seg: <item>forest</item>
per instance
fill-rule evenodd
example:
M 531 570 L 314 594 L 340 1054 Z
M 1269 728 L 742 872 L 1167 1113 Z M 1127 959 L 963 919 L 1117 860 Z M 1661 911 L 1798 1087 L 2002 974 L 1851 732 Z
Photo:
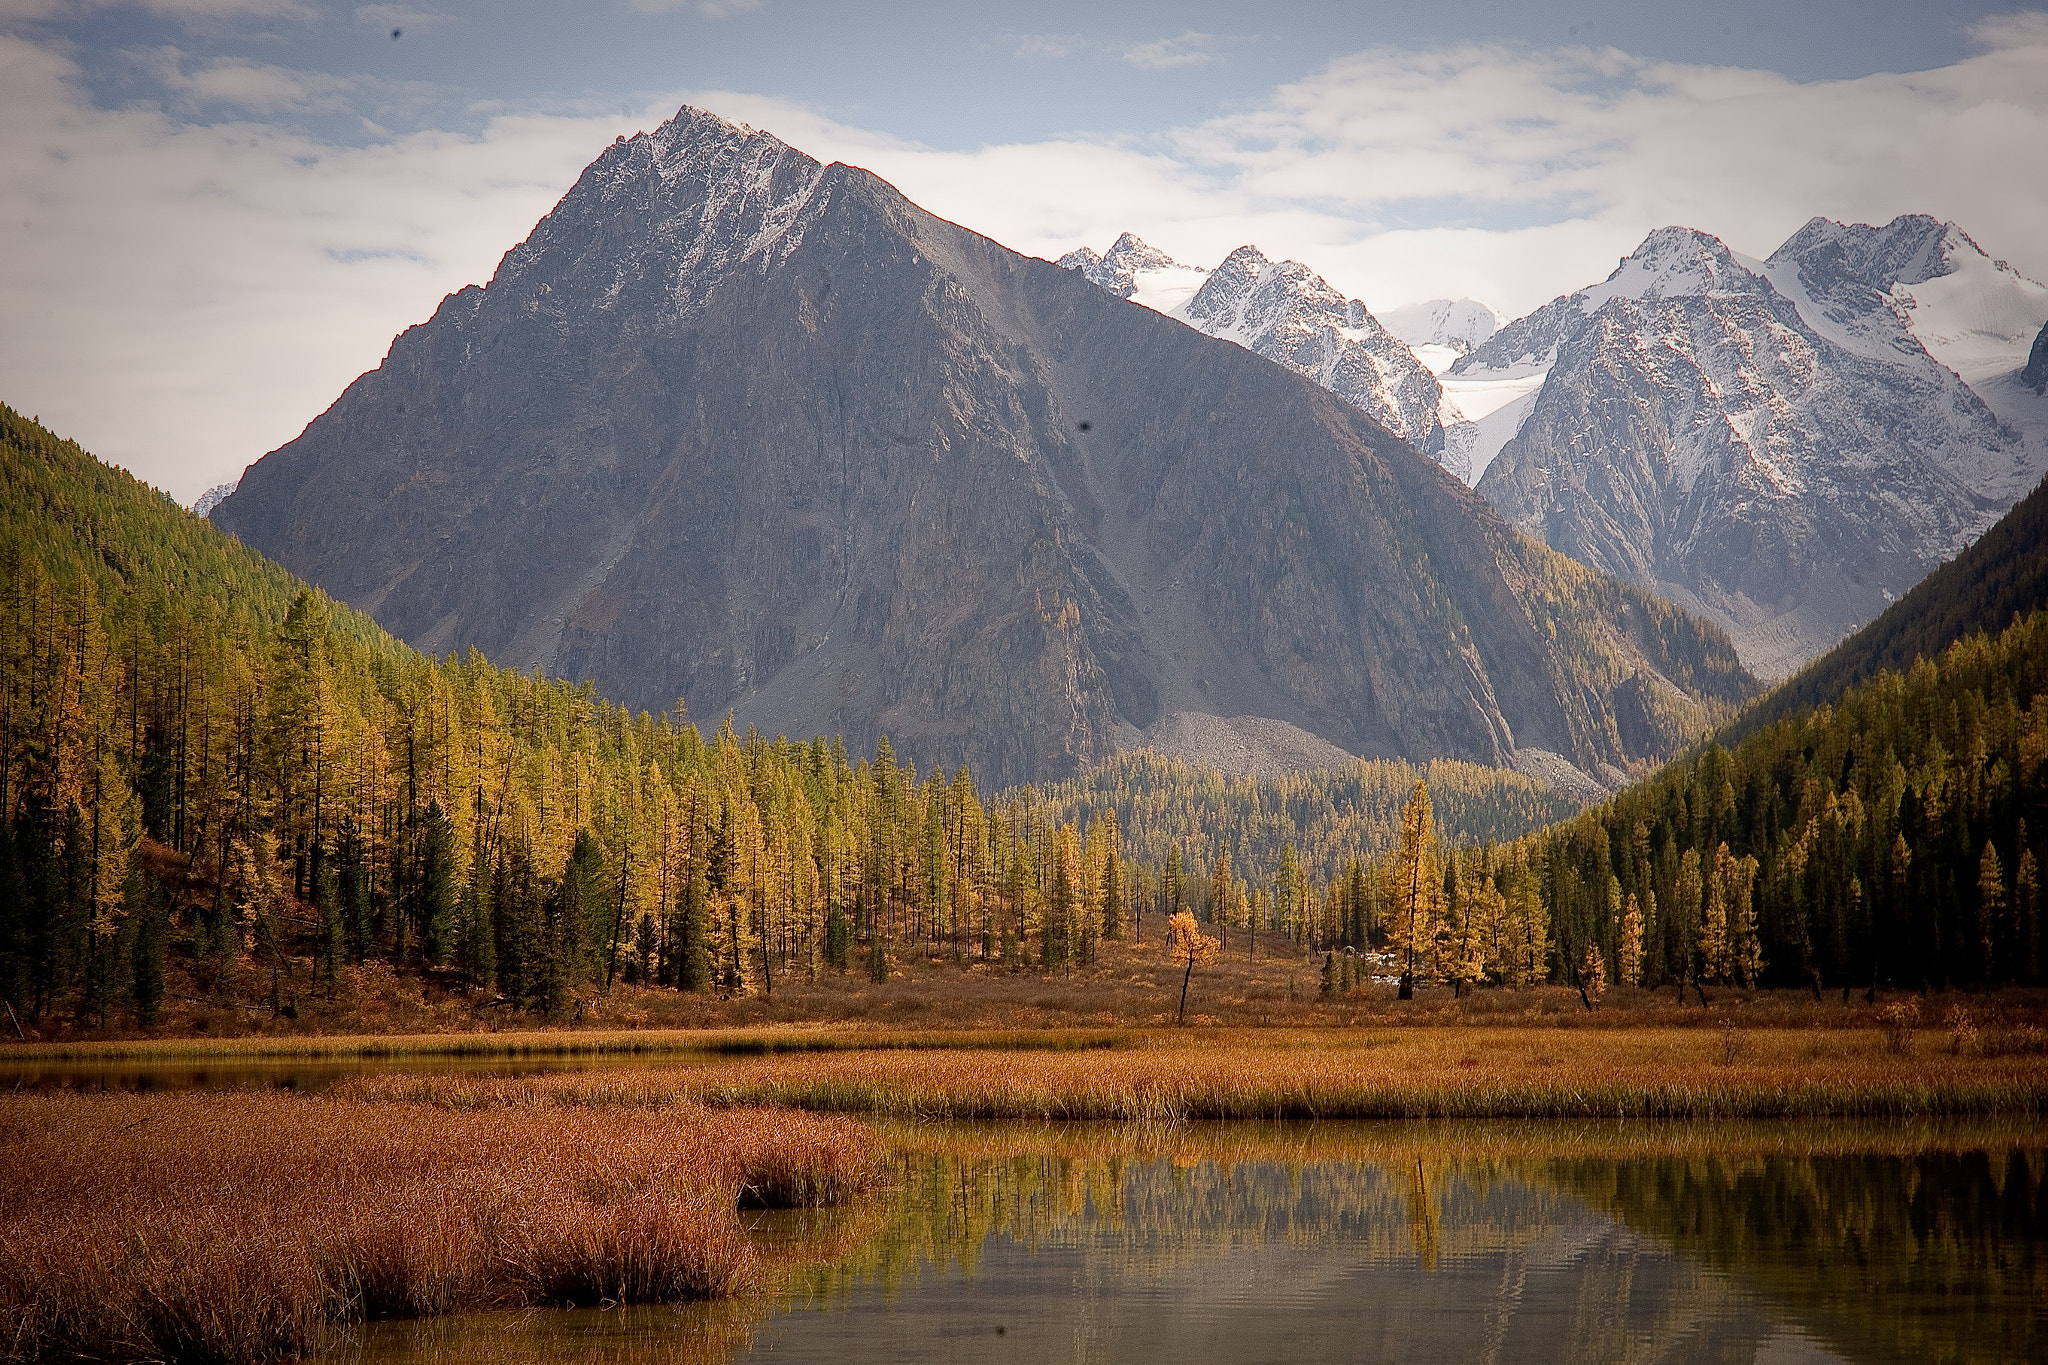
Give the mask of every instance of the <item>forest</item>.
M 832 970 L 885 978 L 904 956 L 1061 973 L 1182 910 L 1327 954 L 1325 993 L 1364 982 L 1347 948 L 1393 952 L 1402 989 L 1569 983 L 1592 1005 L 1608 987 L 1792 986 L 1825 991 L 2038 981 L 2038 860 L 2048 708 L 2038 697 L 2048 625 L 2038 614 L 1746 734 L 1730 749 L 1712 743 L 1583 814 L 1528 779 L 1462 764 L 1368 763 L 1332 772 L 1237 780 L 1139 752 L 1070 783 L 985 794 L 967 771 L 922 773 L 889 750 L 851 756 L 837 741 L 701 731 L 683 711 L 631 714 L 584 687 L 410 649 L 151 490 L 10 410 L 0 409 L 6 519 L 0 535 L 0 990 L 13 1026 L 152 1024 L 173 977 L 205 997 L 317 998 L 343 967 L 377 962 L 548 1020 L 572 1019 L 616 985 L 752 996 Z
M 1690 990 L 1704 1003 L 1707 985 L 1780 986 L 1874 997 L 1878 988 L 1941 989 L 2039 983 L 2042 966 L 2038 842 L 2048 798 L 2048 614 L 2037 611 L 1993 636 L 1978 631 L 1899 673 L 1887 670 L 1828 704 L 1762 725 L 1728 748 L 1712 741 L 1602 805 L 1503 845 L 1442 852 L 1430 836 L 1427 793 L 1412 798 L 1399 850 L 1375 861 L 1368 879 L 1388 889 L 1382 918 L 1411 978 L 1453 984 L 1514 980 L 1521 969 L 1572 983 L 1592 1002 L 1611 983 Z M 1548 960 L 1536 967 L 1532 920 L 1548 923 Z
M 1146 917 L 1188 909 L 1316 945 L 1369 942 L 1378 932 L 1360 861 L 1392 836 L 1399 799 L 1422 778 L 1482 834 L 1523 830 L 1567 808 L 1524 778 L 1461 765 L 1362 764 L 1357 773 L 1231 784 L 1141 755 L 1082 788 L 983 794 L 968 772 L 921 774 L 890 751 L 852 757 L 835 741 L 702 732 L 683 714 L 631 714 L 580 687 L 496 668 L 481 657 L 423 657 L 147 488 L 9 410 L 0 410 L 7 515 L 0 550 L 0 992 L 15 1022 L 152 1023 L 173 976 L 209 998 L 268 993 L 275 1009 L 332 987 L 339 968 L 376 961 L 557 1020 L 617 983 L 734 995 L 773 992 L 780 981 L 833 969 L 885 976 L 904 953 L 1049 972 L 1092 961 L 1101 942 L 1142 934 Z M 1119 826 L 1119 809 L 1141 828 L 1138 858 Z

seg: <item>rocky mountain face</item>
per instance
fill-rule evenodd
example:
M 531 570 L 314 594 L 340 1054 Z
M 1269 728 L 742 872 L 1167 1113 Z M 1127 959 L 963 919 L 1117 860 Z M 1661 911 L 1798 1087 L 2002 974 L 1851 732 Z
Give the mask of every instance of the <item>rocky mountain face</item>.
M 2017 376 L 2021 385 L 2031 390 L 2038 396 L 2048 394 L 2048 323 L 2045 323 L 2032 344 L 2027 362 Z
M 1463 478 L 1467 473 L 1458 444 L 1446 445 L 1443 389 L 1410 347 L 1389 333 L 1360 301 L 1348 298 L 1300 262 L 1270 260 L 1254 246 L 1237 247 L 1214 271 L 1192 270 L 1126 232 L 1101 258 L 1085 247 L 1060 258 L 1059 265 L 1075 270 L 1112 293 L 1155 308 L 1207 334 L 1235 342 L 1327 388 Z
M 1152 738 L 1227 730 L 1254 746 L 1280 735 L 1292 751 L 1532 762 L 1551 752 L 1603 775 L 1670 752 L 1696 723 L 1754 690 L 1720 632 L 1520 536 L 1468 489 L 1361 412 L 1298 374 L 925 213 L 865 170 L 819 163 L 766 134 L 687 108 L 666 125 L 609 147 L 485 285 L 454 293 L 297 439 L 251 466 L 213 520 L 417 645 L 592 680 L 618 699 L 798 735 L 837 732 L 864 748 L 883 732 L 927 770 L 967 762 L 995 783 L 1056 777 Z
M 1919 217 L 1872 229 L 1814 220 L 1764 262 L 1738 257 L 1712 236 L 1679 227 L 1656 231 L 1604 283 L 1557 300 L 1506 327 L 1451 367 L 1445 382 L 1510 381 L 1530 385 L 1512 434 L 1477 485 L 1512 522 L 1574 558 L 1657 592 L 1726 626 L 1750 669 L 1780 678 L 1840 639 L 1978 536 L 2048 468 L 2048 449 L 1986 403 L 1915 331 L 1915 294 L 1922 329 L 1987 311 L 1981 287 L 1962 308 L 1938 284 L 1981 260 L 1993 277 L 1987 294 L 2024 312 L 2030 283 L 1989 261 L 1955 228 Z M 1985 346 L 1986 331 L 1968 329 L 1956 346 Z

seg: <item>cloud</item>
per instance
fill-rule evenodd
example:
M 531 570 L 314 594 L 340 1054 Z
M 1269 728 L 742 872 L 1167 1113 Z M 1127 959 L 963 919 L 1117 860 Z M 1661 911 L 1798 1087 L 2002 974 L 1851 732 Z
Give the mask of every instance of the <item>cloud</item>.
M 1221 40 L 1215 35 L 1189 30 L 1175 37 L 1125 45 L 1119 54 L 1124 63 L 1146 70 L 1170 70 L 1203 65 L 1218 60 L 1217 48 Z
M 398 30 L 407 34 L 423 33 L 458 22 L 457 16 L 423 10 L 400 4 L 371 4 L 358 7 L 353 14 L 358 24 L 381 30 Z
M 1968 32 L 1972 40 L 1982 48 L 1996 50 L 2048 46 L 2048 14 L 2040 11 L 2025 11 L 1987 17 L 1971 25 Z
M 1503 266 L 1525 264 L 1521 242 L 1542 242 L 1563 253 L 1518 281 L 1503 268 L 1456 287 L 1517 311 L 1600 274 L 1649 228 L 1678 222 L 1716 233 L 1741 250 L 1764 255 L 1812 215 L 1879 223 L 1901 213 L 1925 212 L 1959 221 L 1990 249 L 2038 276 L 2048 274 L 2048 178 L 2031 172 L 2048 140 L 2048 46 L 2042 25 L 2028 20 L 1984 27 L 1985 53 L 1934 71 L 1802 84 L 1768 72 L 1645 61 L 1608 48 L 1526 52 L 1474 45 L 1427 54 L 1381 51 L 1345 56 L 1306 80 L 1282 87 L 1256 108 L 1181 131 L 1170 142 L 1176 158 L 1214 173 L 1247 203 L 1315 207 L 1351 225 L 1353 241 L 1317 245 L 1371 302 L 1400 303 L 1403 285 L 1384 259 L 1416 264 L 1422 243 L 1461 253 L 1487 243 Z
M 185 498 L 292 437 L 358 374 L 378 363 L 397 330 L 424 319 L 445 293 L 489 277 L 501 253 L 525 235 L 604 145 L 673 112 L 674 101 L 628 113 L 497 116 L 476 136 L 427 131 L 362 147 L 336 146 L 255 118 L 188 124 L 159 108 L 95 109 L 74 66 L 56 50 L 0 35 L 0 348 L 7 400 Z M 191 79 L 205 90 L 259 102 L 301 97 L 289 81 L 210 66 Z
M 1022 60 L 1061 60 L 1082 57 L 1112 58 L 1144 70 L 1166 71 L 1206 65 L 1220 59 L 1222 47 L 1245 40 L 1189 30 L 1173 37 L 1141 42 L 1117 42 L 1076 33 L 1005 34 L 1000 43 Z
M 139 67 L 165 87 L 178 107 L 187 111 L 232 109 L 259 116 L 293 113 L 342 111 L 351 108 L 351 97 L 362 83 L 323 73 L 303 71 L 236 58 L 217 59 L 188 69 L 186 55 L 177 47 L 167 46 L 127 54 Z
M 74 14 L 81 10 L 105 8 L 120 4 L 129 4 L 156 15 L 188 22 L 251 18 L 287 18 L 305 20 L 317 17 L 314 8 L 305 0 L 0 0 L 0 25 L 11 21 L 32 23 Z
M 628 8 L 638 13 L 654 15 L 690 10 L 706 19 L 723 19 L 761 11 L 765 6 L 765 0 L 628 0 Z
M 1514 314 L 1600 278 L 1653 227 L 1681 222 L 1719 234 L 1739 251 L 1765 255 L 1812 214 L 1871 223 L 1918 211 L 1959 221 L 1989 252 L 2048 279 L 2048 179 L 2036 170 L 2048 135 L 2048 20 L 2020 14 L 1978 25 L 1980 52 L 1941 70 L 1804 84 L 1763 72 L 1647 61 L 1609 48 L 1521 50 L 1475 45 L 1422 53 L 1381 50 L 1348 55 L 1230 115 L 1151 136 L 1074 136 L 961 150 L 934 149 L 839 121 L 815 107 L 733 91 L 668 92 L 629 111 L 496 109 L 475 135 L 430 131 L 343 147 L 294 129 L 300 109 L 391 94 L 255 63 L 195 62 L 173 49 L 138 55 L 169 73 L 170 107 L 95 108 L 64 49 L 0 35 L 0 394 L 186 497 L 290 438 L 450 290 L 484 279 L 613 136 L 656 125 L 685 100 L 770 130 L 810 154 L 870 168 L 934 213 L 1047 258 L 1133 230 L 1184 260 L 1209 265 L 1243 242 L 1303 260 L 1378 310 L 1430 297 L 1471 295 Z
M 1040 59 L 1067 59 L 1087 53 L 1094 44 L 1080 34 L 1012 34 L 1005 36 L 1004 42 L 1018 58 L 1027 60 Z

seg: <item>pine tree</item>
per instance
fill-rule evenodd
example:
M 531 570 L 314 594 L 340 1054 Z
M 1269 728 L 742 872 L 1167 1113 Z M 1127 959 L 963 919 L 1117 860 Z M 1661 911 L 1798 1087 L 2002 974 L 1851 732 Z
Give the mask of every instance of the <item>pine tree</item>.
M 2021 852 L 2015 876 L 2014 909 L 2017 956 L 2016 978 L 2028 984 L 2036 984 L 2040 979 L 2040 910 L 2037 863 L 2027 838 L 2025 820 L 2020 820 L 2015 840 Z
M 1234 880 L 1232 876 L 1229 849 L 1225 846 L 1219 849 L 1212 871 L 1211 886 L 1211 920 L 1225 930 L 1235 917 Z M 1227 932 L 1219 936 L 1219 942 L 1227 944 Z
M 1978 865 L 1976 881 L 1976 939 L 1982 980 L 1992 980 L 1996 969 L 1995 934 L 2004 919 L 2007 902 L 2003 865 L 1994 844 L 1987 840 L 1983 846 Z

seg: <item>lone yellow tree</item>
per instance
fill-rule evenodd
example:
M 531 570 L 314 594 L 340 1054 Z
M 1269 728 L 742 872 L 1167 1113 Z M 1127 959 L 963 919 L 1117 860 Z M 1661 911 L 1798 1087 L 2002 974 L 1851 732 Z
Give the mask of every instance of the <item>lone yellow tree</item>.
M 1206 965 L 1215 961 L 1220 944 L 1217 938 L 1202 933 L 1194 916 L 1186 911 L 1178 911 L 1169 918 L 1167 941 L 1170 961 L 1184 966 L 1183 988 L 1181 992 L 1177 1022 L 1184 1023 L 1186 1001 L 1193 970 L 1198 965 Z
M 1396 946 L 1404 955 L 1398 998 L 1413 999 L 1417 958 L 1428 952 L 1433 945 L 1437 927 L 1437 902 L 1443 897 L 1434 846 L 1433 816 L 1427 786 L 1419 780 L 1403 810 L 1401 839 L 1396 858 L 1396 908 L 1395 924 Z

